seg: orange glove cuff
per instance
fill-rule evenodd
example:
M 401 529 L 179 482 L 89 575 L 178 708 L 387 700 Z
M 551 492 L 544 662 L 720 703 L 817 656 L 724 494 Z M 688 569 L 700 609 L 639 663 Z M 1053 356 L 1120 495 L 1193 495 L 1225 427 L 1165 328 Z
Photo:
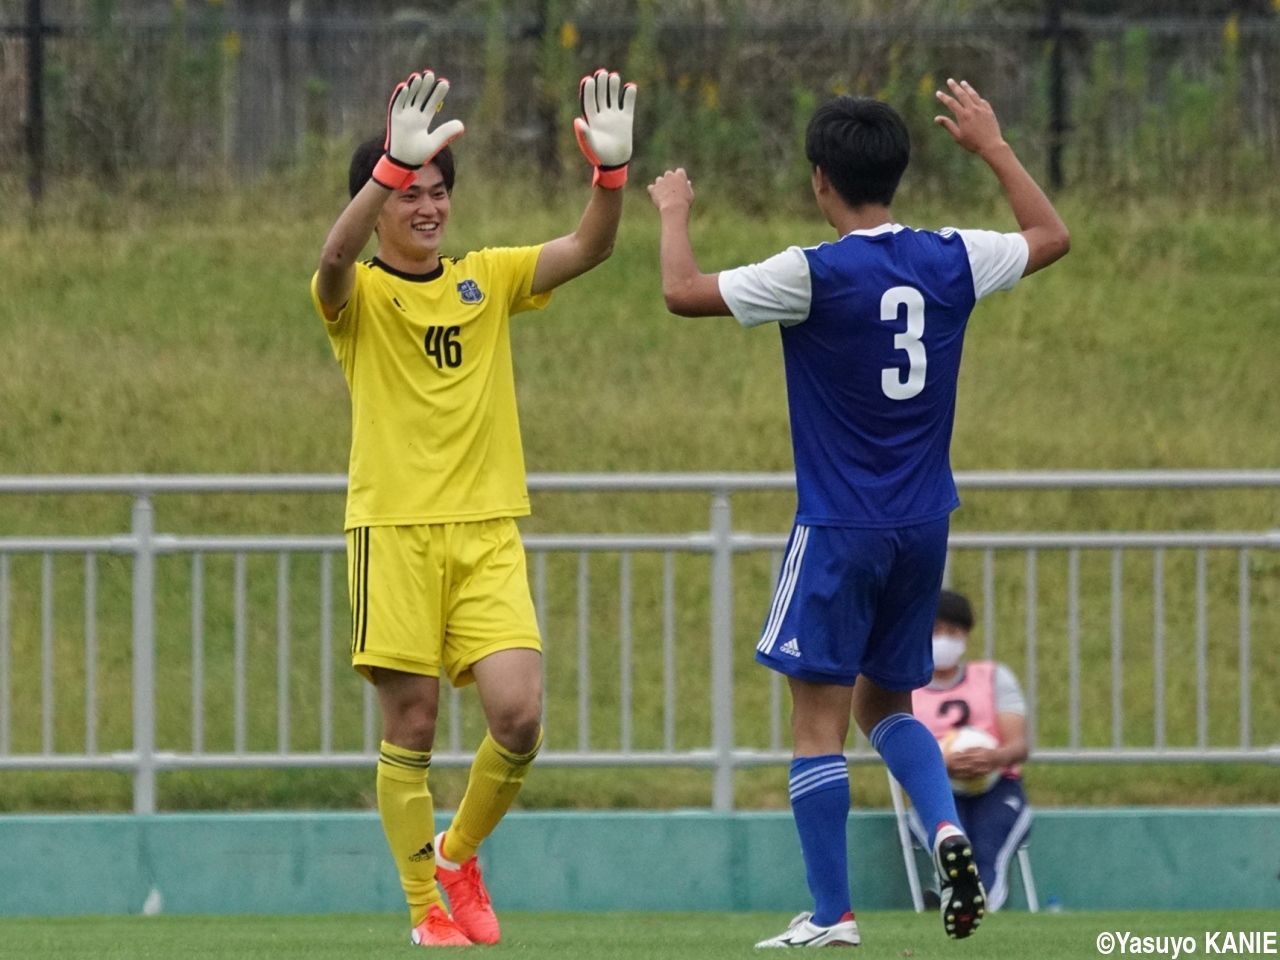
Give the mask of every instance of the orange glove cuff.
M 624 164 L 617 167 L 596 167 L 593 174 L 592 185 L 601 187 L 605 189 L 620 189 L 627 181 L 628 165 Z
M 391 190 L 404 190 L 414 183 L 419 167 L 409 167 L 391 158 L 389 154 L 384 153 L 375 166 L 371 178 L 384 187 Z

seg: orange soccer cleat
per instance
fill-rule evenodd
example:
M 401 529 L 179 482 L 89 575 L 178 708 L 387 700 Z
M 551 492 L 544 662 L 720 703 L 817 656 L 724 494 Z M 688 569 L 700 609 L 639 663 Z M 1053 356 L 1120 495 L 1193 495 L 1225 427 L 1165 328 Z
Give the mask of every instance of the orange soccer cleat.
M 438 904 L 433 904 L 429 909 L 426 918 L 411 931 L 411 942 L 416 946 L 433 947 L 470 946 L 472 942 L 445 909 Z
M 447 895 L 455 922 L 472 942 L 482 944 L 497 944 L 500 938 L 500 928 L 475 855 L 459 866 L 447 860 L 443 852 L 445 835 L 443 831 L 436 838 L 436 879 Z

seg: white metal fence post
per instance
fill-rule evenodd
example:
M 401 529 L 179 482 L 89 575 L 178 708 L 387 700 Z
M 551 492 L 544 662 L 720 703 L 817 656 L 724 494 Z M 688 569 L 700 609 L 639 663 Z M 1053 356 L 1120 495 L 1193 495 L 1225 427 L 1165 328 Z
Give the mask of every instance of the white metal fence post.
M 734 807 L 734 760 L 733 641 L 732 619 L 733 599 L 733 556 L 730 493 L 722 487 L 713 493 L 710 518 L 713 549 L 711 576 L 711 648 L 712 737 L 715 762 L 712 800 L 715 811 L 728 811 Z
M 155 787 L 155 756 L 154 592 L 155 580 L 154 555 L 154 513 L 149 492 L 135 494 L 132 512 L 132 531 L 134 543 L 133 593 L 132 600 L 132 644 L 133 751 L 135 756 L 134 787 L 134 812 L 142 814 L 154 813 L 156 808 Z

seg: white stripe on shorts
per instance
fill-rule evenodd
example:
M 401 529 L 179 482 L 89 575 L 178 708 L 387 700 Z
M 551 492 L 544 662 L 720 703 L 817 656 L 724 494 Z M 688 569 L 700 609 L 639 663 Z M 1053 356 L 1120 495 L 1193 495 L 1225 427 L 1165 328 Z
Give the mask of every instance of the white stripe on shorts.
M 799 572 L 810 530 L 807 526 L 797 525 L 790 551 L 785 561 L 767 623 L 763 634 L 757 646 L 757 650 L 766 654 L 770 653 L 777 639 L 798 579 Z

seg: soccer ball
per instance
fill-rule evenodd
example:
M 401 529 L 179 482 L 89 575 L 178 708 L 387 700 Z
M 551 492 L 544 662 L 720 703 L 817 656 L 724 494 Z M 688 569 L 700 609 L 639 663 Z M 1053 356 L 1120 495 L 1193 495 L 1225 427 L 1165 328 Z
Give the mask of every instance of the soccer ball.
M 951 754 L 974 748 L 984 748 L 991 749 L 998 746 L 998 741 L 990 734 L 980 729 L 968 725 L 949 732 L 939 742 L 944 758 L 949 758 Z M 951 778 L 950 782 L 954 793 L 966 796 L 975 796 L 985 793 L 993 787 L 1002 773 L 997 768 L 985 775 L 963 779 Z

